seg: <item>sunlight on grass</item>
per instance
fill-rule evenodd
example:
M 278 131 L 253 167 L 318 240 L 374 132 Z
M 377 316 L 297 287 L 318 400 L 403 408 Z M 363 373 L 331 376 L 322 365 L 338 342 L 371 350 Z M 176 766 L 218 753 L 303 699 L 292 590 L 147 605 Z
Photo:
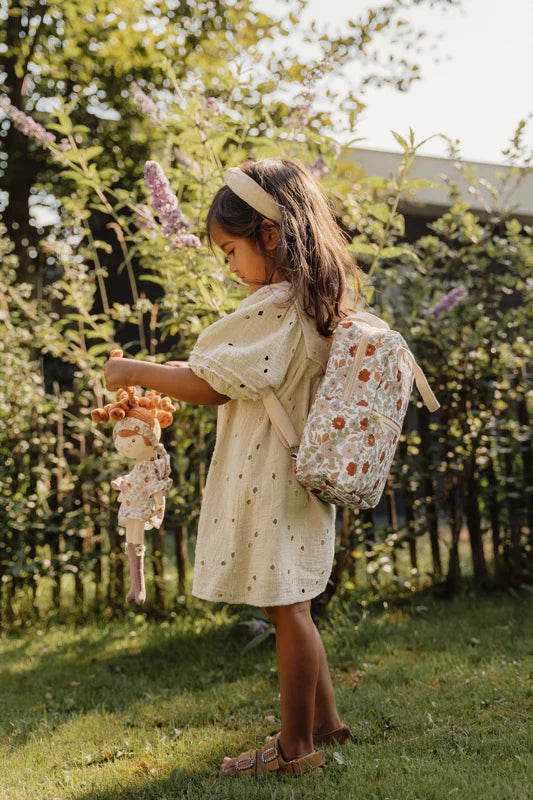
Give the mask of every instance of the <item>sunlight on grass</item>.
M 451 601 L 415 600 L 410 605 L 369 610 L 352 600 L 336 601 L 320 628 L 328 654 L 341 718 L 351 726 L 355 740 L 343 747 L 326 746 L 326 771 L 297 778 L 272 774 L 259 781 L 233 779 L 217 774 L 222 758 L 261 744 L 265 735 L 279 728 L 280 711 L 274 636 L 242 656 L 251 633 L 239 623 L 241 608 L 194 602 L 189 610 L 157 624 L 134 612 L 123 620 L 88 625 L 39 627 L 0 639 L 2 718 L 0 797 L 12 800 L 44 799 L 113 800 L 120 798 L 295 797 L 428 798 L 530 798 L 533 769 L 531 710 L 533 703 L 533 626 L 530 595 L 516 599 L 503 594 L 486 598 L 467 593 Z

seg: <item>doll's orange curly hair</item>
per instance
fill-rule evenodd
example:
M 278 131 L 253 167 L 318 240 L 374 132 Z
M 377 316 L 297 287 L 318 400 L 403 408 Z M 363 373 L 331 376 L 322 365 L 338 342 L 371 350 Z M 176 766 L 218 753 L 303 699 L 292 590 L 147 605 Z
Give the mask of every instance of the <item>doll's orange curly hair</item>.
M 161 428 L 169 427 L 173 420 L 173 413 L 176 409 L 169 397 L 161 397 L 160 391 L 152 390 L 147 391 L 144 396 L 136 396 L 136 387 L 132 386 L 118 389 L 116 393 L 116 401 L 105 405 L 103 408 L 96 408 L 91 410 L 91 417 L 95 423 L 107 422 L 111 420 L 116 422 L 125 417 L 129 417 L 141 419 L 149 423 L 152 427 L 157 428 L 157 422 Z

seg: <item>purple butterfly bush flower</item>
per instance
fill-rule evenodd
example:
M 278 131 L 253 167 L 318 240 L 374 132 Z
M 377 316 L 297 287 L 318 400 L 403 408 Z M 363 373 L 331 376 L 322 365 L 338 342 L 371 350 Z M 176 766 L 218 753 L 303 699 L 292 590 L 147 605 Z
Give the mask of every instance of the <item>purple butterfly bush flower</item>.
M 132 97 L 134 103 L 141 113 L 151 118 L 155 122 L 160 124 L 162 121 L 160 117 L 159 111 L 156 105 L 152 100 L 140 87 L 134 80 L 130 83 L 133 92 Z
M 213 114 L 217 116 L 221 114 L 221 110 L 219 105 L 215 97 L 210 96 L 205 99 L 205 108 Z
M 147 205 L 140 203 L 135 208 L 135 215 L 136 221 L 140 228 L 149 229 L 156 229 L 157 225 L 152 215 L 150 210 Z
M 193 165 L 192 159 L 180 151 L 177 147 L 174 147 L 173 151 L 176 159 L 179 163 L 188 168 L 191 168 Z
M 440 301 L 427 311 L 427 315 L 430 315 L 438 317 L 443 311 L 448 311 L 454 307 L 468 295 L 468 289 L 463 285 L 459 285 L 446 294 Z
M 329 173 L 329 168 L 326 163 L 322 155 L 319 155 L 312 166 L 310 167 L 310 171 L 315 177 L 319 178 L 323 175 Z
M 179 207 L 177 197 L 172 191 L 162 168 L 156 161 L 146 161 L 144 168 L 145 179 L 152 196 L 152 204 L 162 223 L 162 232 L 165 236 L 173 237 L 170 245 L 172 249 L 195 248 L 201 247 L 201 240 L 196 236 L 190 233 L 190 224 L 186 221 L 182 211 Z M 142 204 L 136 208 L 143 210 L 147 208 Z
M 192 159 L 176 147 L 174 147 L 173 150 L 174 155 L 177 161 L 188 169 L 194 172 L 199 173 L 200 171 L 200 167 L 197 161 Z
M 294 124 L 296 128 L 302 128 L 307 125 L 312 108 L 312 102 L 315 96 L 315 93 L 309 93 L 305 102 L 295 105 L 289 113 L 288 117 L 284 119 L 284 124 Z
M 264 631 L 268 627 L 268 623 L 266 621 L 259 619 L 254 619 L 248 623 L 250 631 L 254 633 L 259 633 Z
M 55 163 L 64 164 L 68 161 L 68 153 L 72 152 L 76 149 L 75 145 L 73 146 L 71 142 L 68 138 L 64 137 L 57 144 L 56 149 L 52 149 L 50 153 L 51 160 L 55 162 Z M 67 154 L 66 159 L 65 154 Z
M 330 145 L 334 153 L 334 157 L 337 158 L 340 156 L 341 150 L 341 145 L 340 145 L 335 141 L 331 141 Z
M 183 213 L 180 209 L 176 195 L 172 192 L 167 178 L 158 162 L 151 160 L 145 163 L 144 170 L 144 176 L 152 197 L 152 204 L 162 223 L 162 231 L 165 236 L 175 235 L 183 230 L 190 231 L 190 225 L 185 219 Z
M 47 130 L 29 116 L 13 105 L 7 97 L 0 97 L 0 107 L 11 120 L 15 128 L 25 135 L 33 138 L 38 142 L 43 145 L 55 143 L 56 139 L 55 135 Z
M 197 248 L 201 247 L 201 240 L 196 236 L 192 234 L 186 234 L 184 235 L 178 234 L 171 243 L 171 249 L 180 248 L 180 249 L 193 247 Z

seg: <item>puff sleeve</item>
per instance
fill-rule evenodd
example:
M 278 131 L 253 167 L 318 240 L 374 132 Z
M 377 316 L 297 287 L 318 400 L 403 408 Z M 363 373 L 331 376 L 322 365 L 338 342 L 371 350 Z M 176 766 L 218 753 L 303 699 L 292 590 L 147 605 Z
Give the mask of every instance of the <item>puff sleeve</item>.
M 129 475 L 123 475 L 111 480 L 110 485 L 114 489 L 119 490 L 119 491 L 123 489 L 126 484 L 127 487 L 127 480 L 129 477 Z
M 257 400 L 275 390 L 283 384 L 290 363 L 302 333 L 297 309 L 294 303 L 285 308 L 278 306 L 277 299 L 286 300 L 286 286 L 277 289 L 278 284 L 274 284 L 275 290 L 270 286 L 264 286 L 243 300 L 236 310 L 204 329 L 199 336 L 189 356 L 188 365 L 195 374 L 209 383 L 216 391 L 233 399 Z

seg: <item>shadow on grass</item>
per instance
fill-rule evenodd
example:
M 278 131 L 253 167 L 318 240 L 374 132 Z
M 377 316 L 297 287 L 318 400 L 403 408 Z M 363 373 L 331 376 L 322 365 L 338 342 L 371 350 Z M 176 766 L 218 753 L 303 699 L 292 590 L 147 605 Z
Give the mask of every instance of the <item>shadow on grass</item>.
M 251 777 L 238 778 L 217 775 L 218 766 L 215 764 L 208 774 L 180 772 L 175 780 L 154 780 L 148 784 L 142 783 L 115 790 L 99 790 L 76 795 L 76 800 L 197 800 L 233 800 L 237 798 L 262 798 L 269 800 L 275 798 L 300 799 L 326 800 L 339 795 L 332 794 L 334 784 L 339 789 L 339 766 L 327 765 L 325 769 L 301 776 L 290 776 L 275 772 L 261 775 L 257 778 Z
M 53 719 L 54 728 L 69 722 L 73 717 L 96 711 L 107 714 L 120 713 L 134 708 L 148 693 L 153 707 L 185 692 L 202 693 L 221 681 L 229 683 L 257 674 L 255 663 L 274 651 L 274 637 L 259 647 L 260 652 L 251 651 L 243 656 L 241 651 L 250 640 L 248 629 L 231 621 L 223 624 L 204 619 L 202 631 L 195 629 L 195 618 L 178 618 L 170 627 L 149 626 L 138 635 L 148 634 L 147 642 L 128 638 L 130 632 L 127 625 L 82 629 L 76 640 L 56 644 L 38 655 L 27 655 L 31 640 L 19 643 L 3 658 L 0 685 L 6 711 L 0 719 L 0 730 L 9 735 L 11 747 L 15 749 L 24 745 L 41 718 Z M 180 717 L 179 724 L 181 728 L 196 727 L 197 714 L 193 713 Z M 149 728 L 151 722 L 133 719 L 130 727 L 144 724 Z M 13 719 L 17 722 L 18 736 L 13 737 Z
M 238 778 L 217 775 L 218 766 L 215 764 L 208 774 L 180 772 L 175 780 L 154 780 L 149 783 L 138 783 L 126 788 L 114 790 L 100 790 L 76 794 L 76 800 L 200 800 L 233 800 L 237 798 L 263 798 L 267 800 L 286 798 L 291 800 L 302 799 L 325 800 L 335 796 L 333 785 L 339 787 L 338 766 L 327 765 L 325 769 L 301 776 L 290 776 L 275 772 L 264 774 L 257 778 L 251 777 Z
M 250 741 L 244 717 L 236 724 L 234 714 L 241 700 L 233 693 L 233 681 L 258 677 L 254 664 L 274 654 L 274 639 L 241 656 L 250 634 L 233 620 L 229 622 L 183 616 L 167 627 L 153 625 L 139 631 L 147 641 L 130 643 L 128 624 L 81 629 L 77 641 L 49 645 L 55 650 L 34 656 L 30 668 L 24 669 L 24 656 L 29 650 L 25 641 L 22 658 L 15 647 L 0 688 L 5 698 L 12 698 L 10 713 L 27 717 L 14 740 L 8 713 L 0 721 L 14 750 L 25 743 L 40 720 L 65 726 L 75 714 L 131 712 L 134 721 L 124 724 L 146 728 L 171 726 L 176 716 L 170 704 L 181 692 L 190 691 L 194 702 L 179 718 L 179 727 L 190 730 L 191 740 L 180 754 L 168 753 L 169 767 L 144 775 L 137 759 L 124 785 L 111 790 L 79 788 L 75 800 L 125 800 L 191 798 L 289 797 L 292 786 L 298 798 L 303 787 L 317 798 L 333 785 L 323 777 L 336 774 L 338 767 L 326 751 L 327 769 L 322 773 L 306 775 L 298 780 L 277 774 L 246 780 L 219 775 L 218 768 L 225 752 L 237 754 L 261 742 Z M 334 609 L 327 626 L 335 646 L 330 666 L 341 670 L 374 660 L 397 662 L 397 667 L 405 670 L 405 664 L 436 653 L 447 653 L 466 669 L 477 664 L 497 664 L 502 653 L 514 659 L 531 653 L 533 631 L 530 595 L 515 599 L 503 593 L 500 597 L 469 594 L 445 603 L 427 598 L 422 606 L 418 597 L 404 613 L 390 608 L 363 618 L 357 603 Z M 379 689 L 379 696 L 400 686 L 397 675 L 383 671 L 377 677 L 365 666 L 366 701 Z M 47 708 L 35 711 L 36 698 L 42 702 L 46 689 L 53 686 L 53 694 L 72 693 L 68 683 L 74 679 L 80 683 L 74 708 L 65 707 L 65 699 L 48 701 Z M 367 745 L 379 744 L 383 738 L 381 722 L 375 720 L 365 733 Z M 82 766 L 82 778 L 89 776 L 105 764 Z M 416 684 L 417 697 L 425 696 L 427 676 Z M 212 723 L 220 729 L 212 736 L 202 734 Z M 264 671 L 260 674 L 277 685 L 277 675 Z M 249 712 L 251 695 L 241 701 Z M 225 709 L 218 709 L 219 696 Z

